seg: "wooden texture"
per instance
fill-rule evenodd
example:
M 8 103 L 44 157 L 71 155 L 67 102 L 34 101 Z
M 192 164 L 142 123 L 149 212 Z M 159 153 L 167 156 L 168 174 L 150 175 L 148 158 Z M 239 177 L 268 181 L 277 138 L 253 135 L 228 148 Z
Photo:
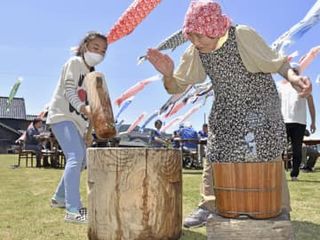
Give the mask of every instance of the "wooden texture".
M 214 188 L 216 199 L 217 213 L 225 217 L 237 218 L 241 215 L 248 215 L 254 218 L 263 219 L 278 216 L 281 210 L 282 170 L 282 161 L 276 161 L 272 162 L 246 163 L 213 163 L 213 168 Z
M 225 218 L 215 215 L 211 215 L 207 223 L 207 240 L 256 240 L 260 239 L 267 240 L 294 240 L 294 234 L 291 222 L 288 220 L 281 220 L 281 218 L 270 219 L 266 220 L 238 219 L 229 219 Z
M 92 121 L 91 123 L 93 127 L 98 138 L 103 139 L 111 138 L 115 136 L 116 132 L 114 118 L 110 99 L 106 83 L 103 74 L 98 72 L 92 72 L 87 74 L 85 78 L 84 83 L 86 86 L 87 92 L 87 96 L 91 110 L 92 114 Z
M 26 163 L 26 167 L 28 167 L 28 165 L 29 161 L 28 161 L 30 158 L 30 167 L 33 167 L 33 160 L 36 159 L 36 155 L 35 151 L 31 150 L 24 150 L 20 149 L 18 155 L 18 165 L 19 167 L 21 163 L 22 162 L 20 161 L 25 159 Z
M 88 236 L 90 240 L 143 240 L 147 239 L 162 240 L 179 239 L 181 234 L 182 222 L 182 169 L 181 154 L 179 150 L 165 149 L 129 148 L 88 148 L 88 209 L 89 223 Z

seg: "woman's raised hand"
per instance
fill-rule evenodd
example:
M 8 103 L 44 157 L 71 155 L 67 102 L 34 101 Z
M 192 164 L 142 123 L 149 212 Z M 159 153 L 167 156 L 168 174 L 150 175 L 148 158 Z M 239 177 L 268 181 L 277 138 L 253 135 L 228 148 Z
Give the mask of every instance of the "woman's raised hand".
M 166 54 L 162 54 L 159 50 L 155 49 L 148 49 L 147 54 L 147 58 L 149 61 L 156 69 L 158 71 L 165 77 L 172 77 L 173 75 L 174 67 L 174 63 L 172 59 L 167 55 Z

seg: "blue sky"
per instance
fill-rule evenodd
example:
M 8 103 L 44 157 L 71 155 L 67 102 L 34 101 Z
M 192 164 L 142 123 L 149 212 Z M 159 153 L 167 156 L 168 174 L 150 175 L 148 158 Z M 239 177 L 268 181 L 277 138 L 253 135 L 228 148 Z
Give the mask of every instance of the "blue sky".
M 89 1 L 79 0 L 61 0 L 49 1 L 31 0 L 25 1 L 9 0 L 1 2 L 0 26 L 1 31 L 0 46 L 0 96 L 7 96 L 19 75 L 24 78 L 16 97 L 24 97 L 28 114 L 38 114 L 50 100 L 58 80 L 62 65 L 71 56 L 70 47 L 77 45 L 87 31 L 96 30 L 106 34 L 125 9 L 131 4 L 132 0 L 93 0 Z M 97 70 L 102 72 L 106 75 L 108 87 L 112 100 L 138 81 L 153 76 L 156 72 L 148 62 L 137 66 L 137 57 L 145 53 L 147 48 L 155 46 L 162 40 L 177 30 L 181 28 L 186 10 L 189 4 L 190 0 L 162 0 L 161 4 L 142 22 L 132 34 L 115 42 L 110 45 L 104 62 L 98 66 Z M 316 1 L 312 0 L 236 0 L 220 0 L 223 11 L 230 16 L 234 23 L 250 25 L 260 33 L 269 44 L 301 19 Z M 138 94 L 130 106 L 121 116 L 129 124 L 144 111 L 150 114 L 160 107 L 169 97 L 160 82 L 154 82 L 146 87 L 144 91 Z M 320 44 L 320 22 L 288 49 L 287 53 L 298 50 L 301 56 L 307 53 L 309 49 Z M 305 72 L 313 81 L 314 97 L 316 107 L 319 114 L 319 86 L 315 82 L 317 76 L 320 72 L 320 55 Z M 204 112 L 208 115 L 211 105 L 209 100 L 206 105 L 189 119 L 194 127 L 199 129 L 204 120 Z M 180 56 L 187 46 L 187 43 L 170 54 L 177 64 Z M 318 129 L 314 137 L 320 137 L 320 122 L 318 116 L 317 121 Z M 113 112 L 117 113 L 119 107 L 113 106 Z M 190 106 L 179 113 L 184 114 L 191 106 Z

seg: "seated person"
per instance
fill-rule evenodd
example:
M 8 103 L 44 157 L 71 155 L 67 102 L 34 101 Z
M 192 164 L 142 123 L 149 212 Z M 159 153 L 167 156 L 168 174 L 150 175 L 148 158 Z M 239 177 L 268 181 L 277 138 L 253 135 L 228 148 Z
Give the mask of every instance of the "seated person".
M 159 120 L 156 120 L 154 124 L 155 128 L 155 130 L 151 131 L 150 137 L 149 140 L 149 144 L 153 147 L 159 148 L 167 146 L 168 142 L 161 136 L 161 134 L 160 130 L 162 126 L 162 121 L 158 119 Z
M 185 125 L 181 125 L 180 128 L 179 133 L 181 140 L 191 140 L 189 141 L 182 141 L 181 143 L 183 151 L 184 150 L 192 150 L 197 149 L 198 140 L 198 135 L 196 131 L 195 131 L 190 123 L 186 123 Z
M 316 163 L 317 159 L 320 155 L 319 150 L 318 152 L 317 146 L 310 146 L 303 143 L 302 146 L 302 164 L 303 162 L 301 169 L 305 172 L 312 172 Z M 308 137 L 310 136 L 310 132 L 307 128 L 304 133 L 304 136 Z
M 303 164 L 302 169 L 304 172 L 312 172 L 316 163 L 317 159 L 320 155 L 320 154 L 318 151 L 317 146 L 311 146 L 303 144 L 302 149 L 302 160 Z
M 180 135 L 179 137 L 179 133 L 176 129 L 173 133 L 171 140 L 172 144 L 172 147 L 175 148 L 180 148 L 180 144 L 179 139 Z
M 207 138 L 208 136 L 208 124 L 204 123 L 202 127 L 202 131 L 201 129 L 198 133 L 199 137 L 203 139 L 203 138 Z
M 25 150 L 32 150 L 35 152 L 36 156 L 36 167 L 41 167 L 41 151 L 42 147 L 40 143 L 40 132 L 39 130 L 42 126 L 42 119 L 38 118 L 35 118 L 32 123 L 32 126 L 27 129 L 26 131 L 25 146 Z
M 51 128 L 49 130 L 49 134 L 48 138 L 46 142 L 45 149 L 51 151 L 52 155 L 50 159 L 50 163 L 51 167 L 56 168 L 57 168 L 60 166 L 59 161 L 59 151 L 60 147 Z M 44 167 L 48 165 L 48 157 L 45 157 L 44 155 L 43 159 L 44 163 Z

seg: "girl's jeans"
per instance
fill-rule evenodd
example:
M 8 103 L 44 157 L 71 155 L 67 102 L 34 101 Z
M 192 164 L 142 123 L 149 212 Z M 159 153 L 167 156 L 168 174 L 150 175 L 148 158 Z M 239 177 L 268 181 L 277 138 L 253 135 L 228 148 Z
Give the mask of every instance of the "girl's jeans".
M 72 212 L 78 212 L 81 207 L 80 194 L 80 176 L 81 172 L 86 165 L 86 146 L 84 141 L 82 137 L 76 127 L 74 123 L 70 121 L 64 121 L 52 125 L 52 130 L 65 156 L 66 160 L 66 164 L 64 172 L 59 184 L 53 197 L 56 201 L 61 202 L 65 202 L 67 211 Z

